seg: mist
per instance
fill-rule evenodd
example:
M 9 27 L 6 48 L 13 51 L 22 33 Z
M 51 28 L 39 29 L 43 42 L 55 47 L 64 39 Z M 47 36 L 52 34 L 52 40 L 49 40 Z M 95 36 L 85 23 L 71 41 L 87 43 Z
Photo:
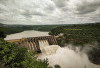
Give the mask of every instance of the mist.
M 86 53 L 85 48 L 81 51 L 80 52 L 80 47 L 73 48 L 75 49 L 74 51 L 71 45 L 70 45 L 67 47 L 61 47 L 57 45 L 53 45 L 51 46 L 47 46 L 43 48 L 42 48 L 41 52 L 42 50 L 42 54 L 39 55 L 39 59 L 46 59 L 47 58 L 49 62 L 50 66 L 52 66 L 56 65 L 56 64 L 61 66 L 61 68 L 100 68 L 100 66 L 98 66 L 90 62 Z M 40 47 L 41 49 L 41 46 Z

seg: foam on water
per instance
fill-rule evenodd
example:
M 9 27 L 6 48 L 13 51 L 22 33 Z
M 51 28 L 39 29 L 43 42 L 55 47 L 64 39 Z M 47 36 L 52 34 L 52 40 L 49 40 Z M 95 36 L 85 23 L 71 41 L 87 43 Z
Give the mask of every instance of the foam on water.
M 77 52 L 67 47 L 63 48 L 59 47 L 61 46 L 55 45 L 51 45 L 53 46 L 46 46 L 42 48 L 42 53 L 43 54 L 39 55 L 39 59 L 44 59 L 48 58 L 49 62 L 50 65 L 53 66 L 57 64 L 61 66 L 61 68 L 100 68 L 100 66 L 95 65 L 90 62 L 86 54 L 82 52 L 77 51 L 79 52 Z

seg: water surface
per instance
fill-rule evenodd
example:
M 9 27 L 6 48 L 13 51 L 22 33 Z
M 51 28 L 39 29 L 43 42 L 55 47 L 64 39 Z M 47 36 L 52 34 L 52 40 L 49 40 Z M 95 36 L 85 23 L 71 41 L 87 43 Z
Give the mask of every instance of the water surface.
M 48 35 L 49 32 L 44 32 L 32 30 L 28 30 L 30 31 L 25 31 L 18 33 L 7 35 L 8 36 L 4 39 L 7 40 L 18 39 L 30 37 L 36 37 L 45 36 L 49 36 L 49 33 Z

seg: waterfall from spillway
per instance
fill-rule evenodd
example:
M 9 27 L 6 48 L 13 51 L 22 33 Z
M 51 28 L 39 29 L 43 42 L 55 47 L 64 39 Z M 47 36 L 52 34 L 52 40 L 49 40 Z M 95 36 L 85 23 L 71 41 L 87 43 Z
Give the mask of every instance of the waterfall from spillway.
M 50 45 L 49 44 L 47 40 L 41 40 L 39 41 L 40 49 L 42 52 L 42 54 L 49 55 L 51 55 L 57 52 L 55 51 L 57 50 L 59 46 L 57 45 L 52 45 L 54 46 Z
M 41 40 L 39 41 L 40 49 L 42 52 L 43 53 L 45 53 L 44 48 L 45 47 L 49 46 L 49 44 L 47 40 Z
M 44 41 L 39 41 L 41 52 L 42 50 L 42 54 L 41 54 L 37 57 L 40 59 L 46 59 L 47 58 L 49 62 L 50 65 L 53 66 L 57 64 L 61 66 L 61 68 L 100 68 L 100 66 L 97 66 L 91 63 L 88 58 L 86 54 L 82 52 L 81 53 L 78 48 L 77 52 L 76 52 L 73 50 L 67 47 L 63 48 L 61 48 L 61 47 L 57 45 L 51 45 L 50 47 L 47 41 L 43 42 Z

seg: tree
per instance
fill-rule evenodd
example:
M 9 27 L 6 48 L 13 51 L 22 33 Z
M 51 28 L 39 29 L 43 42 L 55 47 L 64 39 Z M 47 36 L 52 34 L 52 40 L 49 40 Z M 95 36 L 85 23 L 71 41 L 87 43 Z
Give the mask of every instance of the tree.
M 89 51 L 88 54 L 89 58 L 92 63 L 100 65 L 100 43 L 96 43 L 98 44 L 95 44 L 91 46 L 92 48 L 93 49 Z M 95 45 L 95 46 L 94 47 L 94 45 Z
M 57 28 L 53 28 L 49 33 L 49 35 L 59 35 L 59 34 L 64 32 L 64 28 L 62 27 L 55 27 Z
M 0 38 L 5 38 L 6 36 L 3 31 L 0 31 Z
M 55 68 L 61 68 L 60 65 L 56 65 L 58 64 L 54 65 Z
M 10 43 L 7 42 L 2 39 L 0 39 L 0 68 L 49 68 L 49 64 L 47 59 L 45 60 L 38 60 L 36 55 L 34 54 L 36 53 L 29 51 L 31 52 L 28 52 L 27 48 L 24 47 L 20 47 L 14 44 Z

